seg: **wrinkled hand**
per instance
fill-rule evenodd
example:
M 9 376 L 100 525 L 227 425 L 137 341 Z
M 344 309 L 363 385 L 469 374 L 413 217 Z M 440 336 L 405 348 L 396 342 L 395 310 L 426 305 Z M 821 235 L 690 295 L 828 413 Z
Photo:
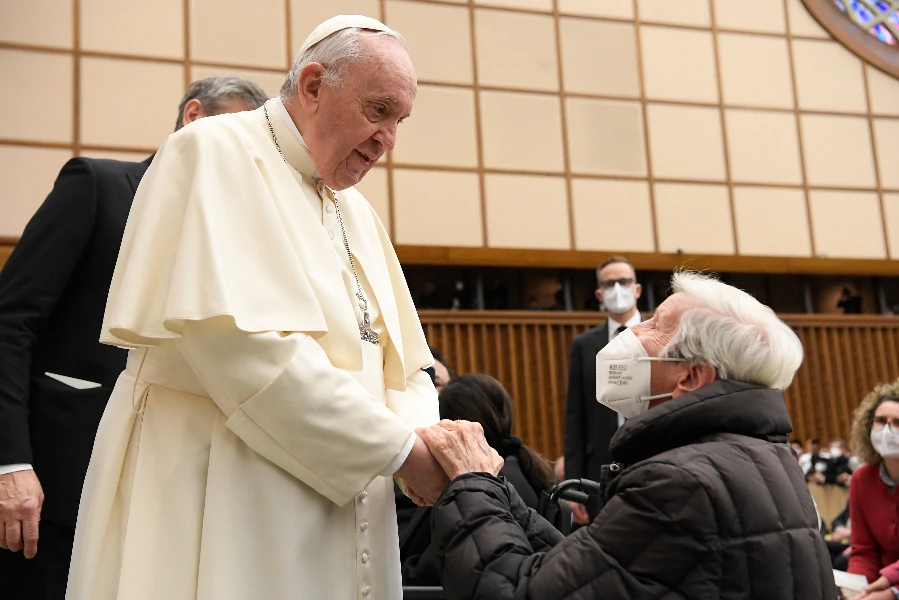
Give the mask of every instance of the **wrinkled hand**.
M 866 587 L 863 593 L 856 597 L 860 599 L 871 600 L 880 600 L 880 595 L 883 593 L 889 594 L 889 596 L 883 596 L 888 600 L 895 600 L 895 596 L 889 589 L 891 585 L 890 581 L 886 577 L 882 576 L 881 577 Z
M 573 523 L 581 525 L 586 525 L 590 523 L 589 515 L 586 508 L 583 504 L 575 502 L 567 501 L 572 509 L 572 517 Z
M 443 420 L 428 429 L 417 431 L 418 435 L 426 442 L 432 453 L 451 481 L 463 474 L 474 472 L 485 472 L 497 475 L 504 464 L 503 460 L 487 442 L 481 424 L 464 421 L 455 421 Z
M 405 462 L 396 472 L 396 476 L 401 482 L 405 493 L 417 506 L 429 506 L 433 505 L 448 485 L 449 481 L 444 471 L 420 436 L 420 430 L 416 430 L 419 436 Z
M 29 559 L 36 556 L 39 536 L 38 527 L 44 496 L 39 480 L 33 470 L 24 470 L 0 475 L 0 548 L 18 552 L 24 550 L 24 556 Z

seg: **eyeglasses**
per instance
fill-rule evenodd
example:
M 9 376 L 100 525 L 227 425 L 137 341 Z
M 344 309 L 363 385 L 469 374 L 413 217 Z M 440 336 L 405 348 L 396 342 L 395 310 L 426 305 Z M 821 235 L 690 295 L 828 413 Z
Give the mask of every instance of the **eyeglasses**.
M 881 429 L 888 424 L 893 431 L 899 431 L 899 417 L 895 417 L 891 419 L 883 416 L 874 416 L 872 423 L 872 429 Z
M 627 287 L 632 285 L 636 282 L 634 278 L 620 278 L 622 279 L 606 280 L 602 280 L 598 282 L 599 289 L 603 290 L 607 290 L 613 288 L 616 283 L 623 287 Z

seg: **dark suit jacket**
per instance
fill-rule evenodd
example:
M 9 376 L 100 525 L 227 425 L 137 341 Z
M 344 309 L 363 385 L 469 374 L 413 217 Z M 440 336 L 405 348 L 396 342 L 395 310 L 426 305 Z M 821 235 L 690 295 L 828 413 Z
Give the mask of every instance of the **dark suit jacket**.
M 73 527 L 97 427 L 116 379 L 125 366 L 126 351 L 98 343 L 107 296 L 130 207 L 139 182 L 151 160 L 136 163 L 97 159 L 73 158 L 62 169 L 50 194 L 31 220 L 0 275 L 0 465 L 31 462 L 46 494 L 41 519 Z M 48 372 L 102 384 L 99 388 L 79 390 L 44 375 Z
M 602 465 L 612 462 L 608 444 L 618 428 L 618 416 L 614 411 L 598 403 L 596 399 L 596 371 L 595 362 L 596 354 L 610 342 L 607 322 L 601 326 L 593 328 L 575 338 L 571 345 L 564 439 L 565 479 L 583 478 L 599 481 Z

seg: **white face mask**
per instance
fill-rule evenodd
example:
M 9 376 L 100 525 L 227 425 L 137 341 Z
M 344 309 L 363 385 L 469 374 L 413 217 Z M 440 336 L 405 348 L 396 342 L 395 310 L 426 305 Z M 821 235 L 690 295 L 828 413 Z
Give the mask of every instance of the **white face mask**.
M 671 397 L 672 393 L 650 396 L 651 361 L 683 362 L 683 359 L 667 359 L 648 356 L 640 341 L 631 330 L 627 329 L 622 332 L 596 355 L 596 398 L 600 403 L 627 418 L 633 418 L 645 412 L 651 400 Z
M 870 436 L 871 442 L 875 450 L 881 457 L 888 458 L 895 458 L 899 457 L 899 432 L 893 431 L 890 426 L 885 426 L 879 429 L 872 429 Z
M 615 283 L 612 289 L 603 292 L 603 303 L 609 312 L 616 314 L 622 314 L 628 312 L 636 305 L 636 299 L 633 287 L 622 287 L 619 283 Z
M 839 447 L 834 447 L 830 449 L 830 458 L 834 459 L 838 458 L 842 456 L 842 451 Z

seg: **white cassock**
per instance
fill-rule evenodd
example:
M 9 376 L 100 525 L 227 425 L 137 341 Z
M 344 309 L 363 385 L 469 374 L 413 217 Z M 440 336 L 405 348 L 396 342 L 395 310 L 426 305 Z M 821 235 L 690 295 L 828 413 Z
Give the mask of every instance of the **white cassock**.
M 392 475 L 414 440 L 413 429 L 438 421 L 436 391 L 421 368 L 433 362 L 406 284 L 388 236 L 372 207 L 352 187 L 336 195 L 379 345 L 361 341 L 355 283 L 333 204 L 316 178 L 316 165 L 277 98 L 266 105 L 287 166 L 275 147 L 263 110 L 205 118 L 170 136 L 153 161 L 135 197 L 111 287 L 101 341 L 131 349 L 126 370 L 121 374 L 100 425 L 81 500 L 67 600 L 303 600 L 400 600 L 401 588 Z

